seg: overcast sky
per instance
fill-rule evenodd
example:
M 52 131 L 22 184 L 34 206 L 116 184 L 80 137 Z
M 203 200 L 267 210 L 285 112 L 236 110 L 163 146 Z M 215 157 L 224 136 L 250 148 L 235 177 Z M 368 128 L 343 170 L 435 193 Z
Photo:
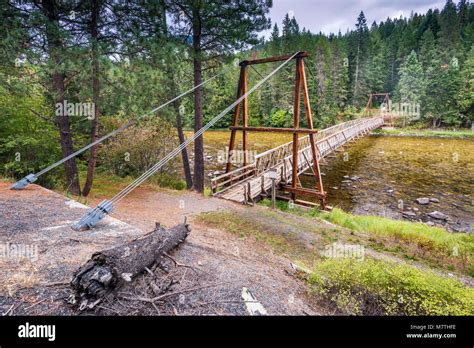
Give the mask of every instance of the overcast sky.
M 343 34 L 348 29 L 355 29 L 355 22 L 361 10 L 365 13 L 369 27 L 374 20 L 378 22 L 389 17 L 393 18 L 403 16 L 409 17 L 412 10 L 418 13 L 424 13 L 431 8 L 438 8 L 441 10 L 444 6 L 446 0 L 273 0 L 273 7 L 270 11 L 270 16 L 273 23 L 277 22 L 281 34 L 281 23 L 286 13 L 290 13 L 290 17 L 294 15 L 301 29 L 304 27 L 314 33 L 322 32 L 328 34 L 332 32 L 337 33 L 340 29 Z M 270 35 L 271 30 L 265 33 L 266 38 Z

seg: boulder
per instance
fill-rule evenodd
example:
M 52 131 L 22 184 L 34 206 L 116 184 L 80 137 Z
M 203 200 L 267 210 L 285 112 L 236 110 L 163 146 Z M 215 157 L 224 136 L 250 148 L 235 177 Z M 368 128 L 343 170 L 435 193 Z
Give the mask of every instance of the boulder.
M 441 212 L 437 211 L 434 211 L 428 214 L 428 215 L 433 218 L 438 220 L 442 220 L 446 221 L 448 218 L 449 217 L 445 214 Z
M 412 218 L 416 217 L 416 213 L 415 213 L 411 211 L 406 211 L 402 212 L 402 214 L 403 216 L 408 218 Z
M 423 205 L 428 205 L 430 203 L 430 199 L 425 197 L 421 197 L 423 198 L 417 198 L 416 201 L 418 204 Z

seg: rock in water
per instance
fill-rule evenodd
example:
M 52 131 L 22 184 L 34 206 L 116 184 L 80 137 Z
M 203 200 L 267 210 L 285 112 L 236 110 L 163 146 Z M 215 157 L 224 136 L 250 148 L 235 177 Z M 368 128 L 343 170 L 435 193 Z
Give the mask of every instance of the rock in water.
M 402 215 L 407 218 L 412 218 L 416 217 L 416 213 L 409 211 L 406 211 L 402 212 Z
M 423 205 L 428 205 L 430 203 L 430 199 L 425 197 L 421 197 L 423 198 L 417 198 L 416 201 L 418 204 Z
M 430 198 L 429 200 L 431 201 L 429 202 L 438 203 L 441 201 L 439 199 L 435 198 Z
M 428 215 L 433 218 L 439 220 L 444 220 L 444 221 L 448 219 L 448 216 L 445 214 L 441 212 L 437 211 L 434 211 L 428 214 Z

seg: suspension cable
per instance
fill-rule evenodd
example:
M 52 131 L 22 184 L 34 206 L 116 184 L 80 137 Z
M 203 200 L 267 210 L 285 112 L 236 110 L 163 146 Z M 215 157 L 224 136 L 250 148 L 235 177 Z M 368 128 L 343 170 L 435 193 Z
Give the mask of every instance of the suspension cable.
M 92 227 L 107 214 L 111 212 L 116 204 L 155 173 L 167 163 L 179 154 L 182 150 L 199 137 L 223 117 L 252 93 L 258 89 L 281 69 L 300 52 L 296 52 L 290 57 L 254 86 L 230 105 L 203 127 L 196 132 L 193 137 L 189 138 L 168 154 L 153 166 L 145 172 L 112 198 L 102 202 L 95 208 L 91 210 L 86 214 L 75 224 L 72 227 L 77 230 L 83 229 L 88 227 Z
M 107 139 L 112 137 L 124 131 L 134 125 L 140 120 L 162 109 L 170 104 L 191 93 L 198 88 L 207 84 L 221 75 L 227 72 L 231 68 L 226 68 L 217 74 L 177 96 L 140 116 L 137 119 L 130 121 L 121 127 L 105 135 L 80 149 L 47 167 L 37 173 L 33 173 L 28 175 L 14 184 L 11 188 L 19 190 L 24 188 L 30 183 L 36 181 L 38 177 L 42 175 L 67 161 L 91 148 L 92 147 L 101 143 Z M 234 69 L 234 66 L 230 67 Z

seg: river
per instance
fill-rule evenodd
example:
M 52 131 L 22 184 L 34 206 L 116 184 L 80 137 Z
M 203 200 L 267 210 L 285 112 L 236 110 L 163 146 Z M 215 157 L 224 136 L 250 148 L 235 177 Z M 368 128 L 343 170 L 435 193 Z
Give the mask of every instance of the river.
M 474 141 L 469 139 L 382 136 L 372 135 L 363 138 L 352 144 L 334 158 L 329 158 L 321 165 L 324 187 L 328 194 L 328 204 L 354 213 L 387 216 L 392 218 L 426 222 L 430 224 L 446 226 L 449 230 L 457 232 L 473 232 L 474 216 Z M 218 161 L 225 152 L 231 132 L 223 131 L 210 131 L 205 134 L 206 175 L 208 179 L 217 171 L 223 171 L 224 165 Z M 250 133 L 249 138 L 250 150 L 258 153 L 292 140 L 290 134 Z M 314 178 L 301 176 L 305 186 L 313 185 Z M 420 204 L 415 201 L 419 198 L 430 198 L 429 204 Z M 238 140 L 240 145 L 242 135 L 239 134 Z M 443 214 L 432 214 L 436 211 Z

